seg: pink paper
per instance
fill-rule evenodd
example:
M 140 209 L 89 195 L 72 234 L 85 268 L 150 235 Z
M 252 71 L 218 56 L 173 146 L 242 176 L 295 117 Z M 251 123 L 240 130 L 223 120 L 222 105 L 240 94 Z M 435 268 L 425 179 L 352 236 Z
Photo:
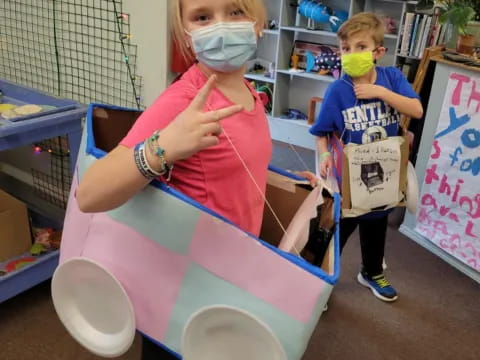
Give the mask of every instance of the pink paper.
M 96 214 L 92 222 L 88 239 L 85 245 L 84 256 L 98 262 L 110 270 L 123 285 L 131 300 L 135 310 L 137 329 L 160 341 L 164 338 L 172 311 L 181 286 L 182 280 L 186 272 L 189 261 L 186 256 L 172 252 L 140 234 L 133 229 L 112 219 L 106 214 Z
M 207 214 L 202 214 L 199 219 L 190 250 L 190 255 L 193 261 L 220 277 L 283 311 L 302 323 L 308 322 L 323 288 L 323 281 L 273 252 L 241 231 Z
M 312 190 L 303 202 L 292 219 L 287 229 L 287 233 L 282 238 L 279 245 L 279 248 L 287 252 L 298 254 L 304 249 L 308 241 L 311 219 L 317 217 L 317 206 L 323 202 L 323 198 L 321 198 L 321 187 L 318 186 Z
M 87 214 L 80 211 L 76 200 L 74 197 L 78 184 L 77 173 L 75 173 L 73 177 L 72 186 L 70 193 L 69 198 L 62 235 L 60 258 L 60 263 L 62 263 L 69 258 L 74 257 L 81 256 L 92 216 L 92 214 Z

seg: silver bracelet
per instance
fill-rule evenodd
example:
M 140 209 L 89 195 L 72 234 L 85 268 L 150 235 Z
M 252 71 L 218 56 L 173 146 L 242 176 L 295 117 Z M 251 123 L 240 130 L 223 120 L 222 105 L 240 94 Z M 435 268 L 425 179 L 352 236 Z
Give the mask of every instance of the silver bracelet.
M 137 168 L 142 175 L 147 179 L 151 180 L 161 175 L 161 174 L 153 170 L 149 164 L 146 157 L 145 152 L 145 146 L 143 142 L 136 145 L 134 149 L 134 158 Z

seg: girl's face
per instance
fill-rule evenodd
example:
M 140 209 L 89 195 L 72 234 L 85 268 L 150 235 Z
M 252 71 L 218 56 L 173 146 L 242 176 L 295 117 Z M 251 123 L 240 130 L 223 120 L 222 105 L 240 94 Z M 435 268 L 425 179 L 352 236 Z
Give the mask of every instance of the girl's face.
M 182 12 L 182 19 L 184 28 L 189 32 L 207 26 L 220 22 L 231 22 L 254 21 L 254 19 L 248 18 L 233 0 L 181 0 Z

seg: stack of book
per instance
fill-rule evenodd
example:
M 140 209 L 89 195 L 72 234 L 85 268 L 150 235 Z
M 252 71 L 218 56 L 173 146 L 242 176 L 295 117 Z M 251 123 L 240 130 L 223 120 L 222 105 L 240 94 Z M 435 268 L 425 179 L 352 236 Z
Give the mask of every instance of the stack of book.
M 426 14 L 411 12 L 405 13 L 402 22 L 399 44 L 398 55 L 406 57 L 421 58 L 425 49 L 429 47 L 445 43 L 445 35 L 448 25 L 439 23 L 440 10 L 436 7 L 432 14 Z

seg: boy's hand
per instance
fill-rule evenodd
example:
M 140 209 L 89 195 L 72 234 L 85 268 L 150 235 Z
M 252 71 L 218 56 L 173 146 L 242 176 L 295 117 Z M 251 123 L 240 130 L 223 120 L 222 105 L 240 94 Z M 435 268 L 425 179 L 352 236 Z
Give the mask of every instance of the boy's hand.
M 370 99 L 377 98 L 382 99 L 383 95 L 386 90 L 387 89 L 383 87 L 378 85 L 368 84 L 359 84 L 354 86 L 354 90 L 355 94 L 358 99 Z
M 320 163 L 320 174 L 322 178 L 326 178 L 330 173 L 333 166 L 333 160 L 331 155 L 330 155 L 323 158 Z

